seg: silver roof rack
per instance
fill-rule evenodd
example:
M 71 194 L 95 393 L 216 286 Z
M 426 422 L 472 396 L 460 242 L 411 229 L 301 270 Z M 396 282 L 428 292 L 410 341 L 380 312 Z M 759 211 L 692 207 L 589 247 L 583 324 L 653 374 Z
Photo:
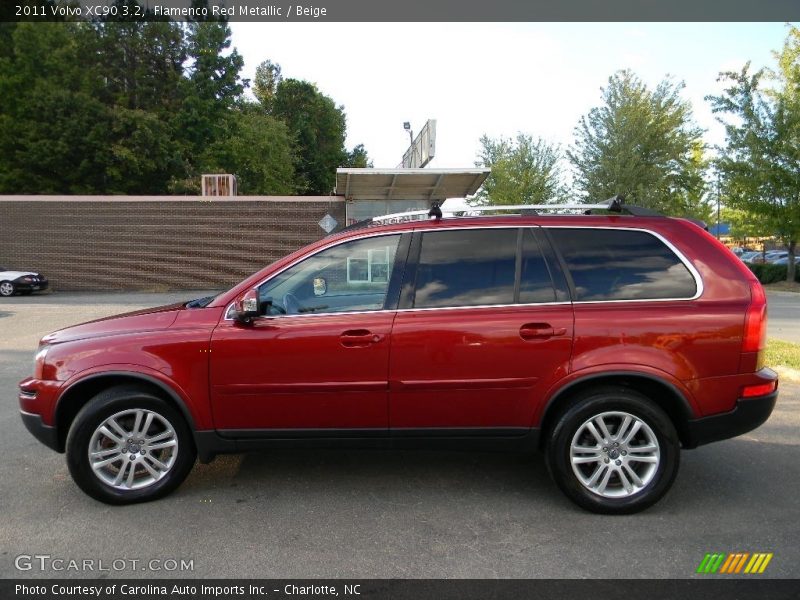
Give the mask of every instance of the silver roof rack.
M 471 217 L 473 213 L 496 212 L 514 211 L 557 212 L 565 211 L 612 210 L 607 203 L 601 204 L 557 204 L 535 205 L 510 205 L 478 206 L 450 211 L 444 210 L 443 212 L 460 213 Z M 373 217 L 371 221 L 376 222 L 391 221 L 402 218 L 417 217 L 429 217 L 430 209 L 425 210 L 420 210 L 395 213 Z
M 587 204 L 557 204 L 478 206 L 449 212 L 465 213 L 470 217 L 473 213 L 515 211 L 524 211 L 536 213 L 547 212 L 558 214 L 564 214 L 568 211 L 580 211 L 584 214 L 590 214 L 594 210 L 600 210 L 618 213 L 625 213 L 636 216 L 664 216 L 656 211 L 646 208 L 623 204 L 623 197 L 616 195 L 603 203 Z M 393 222 L 399 220 L 412 220 L 411 217 L 427 217 L 442 218 L 441 207 L 435 202 L 430 210 L 421 210 L 385 215 L 371 218 L 373 223 Z
M 592 211 L 603 211 L 607 213 L 626 214 L 634 216 L 654 216 L 663 217 L 663 214 L 648 208 L 624 204 L 623 196 L 615 196 L 602 203 L 584 204 L 557 204 L 478 206 L 446 211 L 457 216 L 478 216 L 482 213 L 516 211 L 516 214 L 533 213 L 531 214 L 548 213 L 556 215 L 567 214 L 576 211 L 586 215 L 597 214 Z M 349 226 L 339 232 L 347 230 L 358 229 L 374 225 L 402 223 L 429 218 L 440 219 L 444 216 L 440 205 L 435 202 L 429 210 L 418 210 L 396 213 L 373 217 Z M 702 227 L 707 229 L 704 223 L 696 222 Z

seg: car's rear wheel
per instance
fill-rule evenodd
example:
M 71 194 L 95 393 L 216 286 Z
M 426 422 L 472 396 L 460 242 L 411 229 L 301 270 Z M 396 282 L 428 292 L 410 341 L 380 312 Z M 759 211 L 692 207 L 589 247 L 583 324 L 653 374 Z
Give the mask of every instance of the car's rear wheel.
M 134 386 L 118 386 L 100 393 L 79 412 L 70 428 L 66 443 L 67 461 L 71 475 L 80 488 L 95 499 L 112 504 L 122 504 L 152 500 L 168 494 L 180 485 L 193 466 L 196 455 L 191 433 L 182 416 L 166 401 Z
M 0 283 L 0 296 L 8 297 L 12 296 L 15 292 L 15 287 L 14 282 L 4 281 Z
M 574 398 L 572 404 L 558 419 L 547 441 L 547 459 L 548 467 L 557 484 L 568 497 L 582 507 L 594 512 L 609 514 L 626 514 L 640 511 L 657 502 L 671 487 L 679 466 L 680 443 L 673 424 L 664 411 L 642 394 L 626 388 L 606 387 Z

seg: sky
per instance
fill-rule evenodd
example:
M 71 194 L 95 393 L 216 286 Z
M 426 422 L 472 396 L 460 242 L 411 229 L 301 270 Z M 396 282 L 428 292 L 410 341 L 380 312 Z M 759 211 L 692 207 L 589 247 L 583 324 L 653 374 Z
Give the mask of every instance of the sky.
M 773 65 L 772 51 L 780 49 L 788 29 L 784 23 L 511 23 L 236 23 L 231 23 L 233 43 L 245 60 L 242 77 L 253 79 L 257 65 L 267 58 L 281 65 L 284 77 L 308 80 L 344 108 L 347 115 L 347 147 L 364 144 L 375 167 L 396 168 L 410 142 L 402 122 L 410 121 L 415 134 L 427 119 L 437 119 L 436 156 L 429 166 L 440 168 L 474 167 L 481 135 L 511 137 L 520 132 L 541 137 L 566 149 L 573 143 L 573 131 L 580 118 L 601 102 L 601 89 L 615 70 L 630 68 L 652 87 L 668 75 L 687 84 L 682 95 L 692 103 L 696 123 L 705 130 L 706 141 L 711 145 L 724 142 L 724 132 L 704 98 L 723 89 L 716 79 L 720 71 L 740 69 L 748 59 L 756 68 Z

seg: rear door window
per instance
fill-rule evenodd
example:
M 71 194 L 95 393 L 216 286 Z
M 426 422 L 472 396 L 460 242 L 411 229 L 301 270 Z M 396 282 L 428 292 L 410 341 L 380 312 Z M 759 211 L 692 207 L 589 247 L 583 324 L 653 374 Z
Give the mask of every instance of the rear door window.
M 517 228 L 505 229 L 487 229 L 423 232 L 420 254 L 416 277 L 416 289 L 413 307 L 418 308 L 451 307 L 510 304 L 514 303 L 515 277 L 518 232 Z
M 548 303 L 569 298 L 557 295 L 553 283 L 552 265 L 543 256 L 542 242 L 549 250 L 550 244 L 534 232 L 533 228 L 487 228 L 428 232 L 422 233 L 418 263 L 416 267 L 414 308 L 457 307 Z
M 640 300 L 665 299 L 690 299 L 698 293 L 696 281 L 686 266 L 662 240 L 649 232 L 620 229 L 565 228 L 549 228 L 549 232 L 562 255 L 574 282 L 577 301 Z

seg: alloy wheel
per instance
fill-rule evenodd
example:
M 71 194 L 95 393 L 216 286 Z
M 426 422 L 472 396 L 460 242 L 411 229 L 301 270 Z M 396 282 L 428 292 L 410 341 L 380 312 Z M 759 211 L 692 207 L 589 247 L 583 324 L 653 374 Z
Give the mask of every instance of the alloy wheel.
M 113 414 L 104 420 L 95 430 L 90 440 L 88 451 L 89 462 L 96 477 L 107 485 L 119 490 L 133 490 L 149 487 L 167 475 L 175 463 L 178 455 L 178 438 L 174 428 L 167 419 L 154 411 L 142 409 L 130 409 Z
M 620 411 L 608 411 L 591 417 L 582 423 L 573 437 L 570 447 L 570 460 L 573 472 L 581 484 L 591 492 L 605 498 L 620 498 L 632 496 L 642 491 L 654 478 L 659 466 L 661 455 L 658 439 L 648 424 L 635 415 Z

